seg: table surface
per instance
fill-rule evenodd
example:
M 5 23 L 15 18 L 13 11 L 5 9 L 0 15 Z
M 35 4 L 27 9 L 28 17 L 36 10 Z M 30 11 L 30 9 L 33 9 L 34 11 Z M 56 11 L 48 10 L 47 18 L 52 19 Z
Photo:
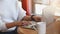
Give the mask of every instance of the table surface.
M 17 32 L 21 32 L 18 34 L 38 34 L 37 31 L 31 29 L 27 29 L 20 27 L 19 28 L 20 31 Z

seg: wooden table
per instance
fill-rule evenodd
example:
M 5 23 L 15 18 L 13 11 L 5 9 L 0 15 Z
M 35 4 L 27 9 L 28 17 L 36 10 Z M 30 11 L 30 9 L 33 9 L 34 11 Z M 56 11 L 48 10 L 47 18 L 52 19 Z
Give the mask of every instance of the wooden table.
M 20 27 L 18 29 L 18 33 L 21 34 L 38 34 L 37 31 L 31 29 L 27 29 Z

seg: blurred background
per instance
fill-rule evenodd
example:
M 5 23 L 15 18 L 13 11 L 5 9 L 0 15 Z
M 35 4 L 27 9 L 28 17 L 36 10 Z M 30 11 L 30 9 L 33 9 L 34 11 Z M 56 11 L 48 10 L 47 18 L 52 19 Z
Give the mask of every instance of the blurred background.
M 19 0 L 23 8 L 23 9 L 27 11 L 27 14 L 30 14 L 28 15 L 33 14 L 37 14 L 42 15 L 42 12 L 45 7 L 52 5 L 58 7 L 55 5 L 59 4 L 58 5 L 60 4 L 56 2 L 59 2 L 56 0 Z M 55 15 L 56 15 L 60 16 L 60 11 L 56 11 Z

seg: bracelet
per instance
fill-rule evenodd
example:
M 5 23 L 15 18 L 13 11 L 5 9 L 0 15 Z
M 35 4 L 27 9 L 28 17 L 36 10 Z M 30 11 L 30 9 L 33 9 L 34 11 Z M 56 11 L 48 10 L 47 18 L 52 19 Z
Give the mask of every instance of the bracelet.
M 32 22 L 33 21 L 34 21 L 36 20 L 32 17 L 36 15 L 31 15 Z

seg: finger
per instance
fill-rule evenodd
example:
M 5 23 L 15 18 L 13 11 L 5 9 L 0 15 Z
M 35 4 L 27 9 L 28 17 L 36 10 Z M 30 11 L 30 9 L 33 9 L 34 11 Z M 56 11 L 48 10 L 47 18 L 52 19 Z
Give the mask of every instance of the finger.
M 25 21 L 25 23 L 24 21 L 22 25 L 24 26 L 28 25 L 28 22 Z

